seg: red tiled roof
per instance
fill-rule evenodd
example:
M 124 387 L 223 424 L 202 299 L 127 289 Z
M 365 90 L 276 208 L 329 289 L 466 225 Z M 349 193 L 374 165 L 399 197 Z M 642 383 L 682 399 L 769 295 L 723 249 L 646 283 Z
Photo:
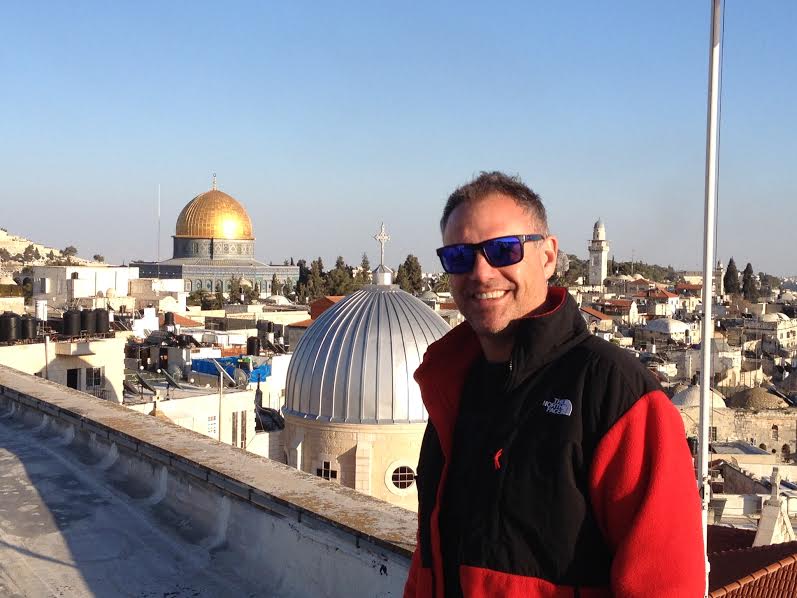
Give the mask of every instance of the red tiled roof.
M 178 314 L 174 314 L 175 325 L 178 325 L 182 327 L 200 327 L 203 325 L 196 321 L 180 315 Z M 163 326 L 165 321 L 165 315 L 160 313 L 159 318 L 159 322 L 160 326 Z
M 702 290 L 703 286 L 702 284 L 679 283 L 675 286 L 676 291 L 698 291 Z
M 797 541 L 779 544 L 731 550 L 708 555 L 711 565 L 709 586 L 711 598 L 734 598 L 789 597 L 797 595 Z
M 327 309 L 344 298 L 346 296 L 324 296 L 315 300 L 310 303 L 310 312 L 311 318 L 316 319 Z
M 581 311 L 589 315 L 601 320 L 612 320 L 612 318 L 597 310 L 587 306 L 581 306 Z
M 678 295 L 662 289 L 647 289 L 649 290 L 642 291 L 635 294 L 634 297 L 644 298 L 659 299 L 674 298 L 678 297 Z
M 287 327 L 303 328 L 307 328 L 314 323 L 315 320 L 311 319 L 301 321 L 292 323 L 287 325 Z
M 605 299 L 600 301 L 596 302 L 596 305 L 612 306 L 623 307 L 630 307 L 632 303 L 632 300 L 622 299 Z
M 443 310 L 454 310 L 458 309 L 458 308 L 455 302 L 444 302 L 440 304 L 440 309 Z

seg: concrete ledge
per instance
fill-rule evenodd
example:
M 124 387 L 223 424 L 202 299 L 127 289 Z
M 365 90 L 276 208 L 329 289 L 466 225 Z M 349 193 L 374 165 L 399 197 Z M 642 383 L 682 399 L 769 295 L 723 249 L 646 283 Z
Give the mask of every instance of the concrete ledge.
M 90 431 L 118 446 L 188 476 L 213 485 L 271 516 L 315 519 L 319 525 L 327 525 L 352 536 L 352 544 L 365 540 L 408 565 L 415 546 L 417 515 L 337 484 L 331 483 L 281 464 L 221 443 L 168 422 L 135 412 L 124 407 L 0 365 L 0 395 L 23 406 L 46 413 L 61 421 L 75 424 L 76 428 Z

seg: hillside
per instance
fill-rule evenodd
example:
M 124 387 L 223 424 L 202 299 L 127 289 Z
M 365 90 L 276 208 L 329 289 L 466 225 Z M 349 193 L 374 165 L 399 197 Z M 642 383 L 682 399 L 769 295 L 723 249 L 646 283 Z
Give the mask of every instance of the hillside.
M 45 265 L 51 260 L 66 260 L 61 250 L 38 243 L 26 238 L 9 233 L 6 229 L 0 228 L 0 259 L 7 256 L 6 262 L 29 265 Z M 94 262 L 72 255 L 71 262 L 75 264 L 89 264 Z M 22 257 L 28 249 L 28 256 Z

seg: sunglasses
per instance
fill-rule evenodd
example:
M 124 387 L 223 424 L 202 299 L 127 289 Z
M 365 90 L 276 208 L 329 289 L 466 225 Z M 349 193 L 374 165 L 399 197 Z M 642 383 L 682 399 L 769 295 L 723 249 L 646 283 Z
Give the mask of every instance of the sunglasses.
M 509 266 L 522 261 L 524 254 L 524 244 L 527 242 L 544 240 L 547 236 L 540 234 L 529 234 L 525 235 L 511 235 L 486 240 L 479 243 L 448 245 L 435 250 L 446 273 L 453 274 L 464 274 L 472 271 L 475 263 L 477 251 L 481 251 L 488 263 L 493 267 L 497 268 Z

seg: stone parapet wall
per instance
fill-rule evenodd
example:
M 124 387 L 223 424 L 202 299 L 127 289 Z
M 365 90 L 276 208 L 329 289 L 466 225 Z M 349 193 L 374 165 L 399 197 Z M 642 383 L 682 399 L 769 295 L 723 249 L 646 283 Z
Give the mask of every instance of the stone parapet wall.
M 299 596 L 384 596 L 401 594 L 415 541 L 416 515 L 336 484 L 330 483 L 269 460 L 220 443 L 180 427 L 0 365 L 0 418 L 17 422 L 20 434 L 55 435 L 66 459 L 97 461 L 85 468 L 103 485 L 111 476 L 124 479 L 123 487 L 138 488 L 137 496 L 130 495 L 131 506 L 164 525 L 163 520 L 175 522 L 165 530 L 186 541 L 185 529 L 193 530 L 189 540 L 205 551 L 225 550 L 224 564 L 239 578 L 261 586 L 264 595 Z

